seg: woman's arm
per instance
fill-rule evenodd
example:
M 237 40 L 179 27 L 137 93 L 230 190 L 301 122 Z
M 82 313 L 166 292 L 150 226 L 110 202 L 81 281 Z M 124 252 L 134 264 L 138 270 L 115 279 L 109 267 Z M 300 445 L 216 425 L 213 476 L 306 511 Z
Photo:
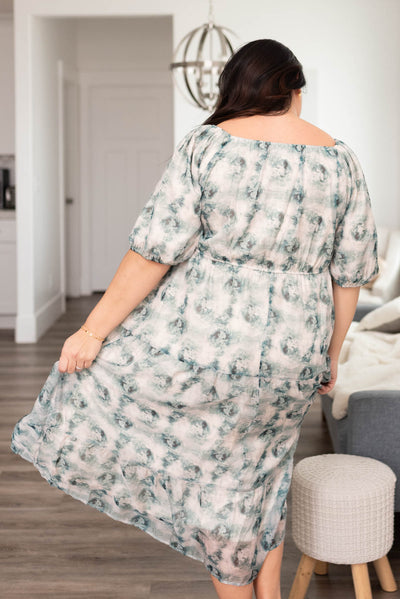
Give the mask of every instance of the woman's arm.
M 354 317 L 359 297 L 360 287 L 340 287 L 332 278 L 333 297 L 335 312 L 335 319 L 334 326 L 330 343 L 328 350 L 328 354 L 331 360 L 331 380 L 327 383 L 322 385 L 318 390 L 321 394 L 329 392 L 334 386 L 336 381 L 337 375 L 338 360 L 341 348 L 349 328 Z
M 105 337 L 118 325 L 123 321 L 126 317 L 154 288 L 169 269 L 171 265 L 158 263 L 147 259 L 130 249 L 123 258 L 109 286 L 97 304 L 86 319 L 85 325 L 101 337 Z
M 106 337 L 116 326 L 120 324 L 133 309 L 148 295 L 166 273 L 171 265 L 159 263 L 145 258 L 135 251 L 129 249 L 123 258 L 109 286 L 97 304 L 88 316 L 84 324 L 91 331 L 100 337 Z M 80 330 L 66 339 L 60 356 L 59 371 L 73 373 L 77 365 L 79 369 L 89 367 L 101 348 L 101 342 Z
M 341 348 L 347 333 L 355 314 L 360 291 L 360 287 L 341 287 L 332 280 L 333 290 L 333 297 L 335 312 L 335 319 L 333 331 L 328 353 L 332 359 L 338 360 Z

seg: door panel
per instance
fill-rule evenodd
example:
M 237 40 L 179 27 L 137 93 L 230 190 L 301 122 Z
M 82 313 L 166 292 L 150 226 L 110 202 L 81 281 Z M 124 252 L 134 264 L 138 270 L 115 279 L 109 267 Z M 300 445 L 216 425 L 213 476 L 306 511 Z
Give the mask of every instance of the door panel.
M 112 85 L 94 86 L 90 92 L 89 118 L 90 122 L 90 152 L 88 189 L 91 209 L 90 227 L 91 233 L 90 251 L 91 257 L 91 287 L 93 291 L 103 291 L 108 287 L 123 256 L 129 248 L 129 233 L 139 213 L 151 194 L 173 150 L 172 87 L 144 85 Z

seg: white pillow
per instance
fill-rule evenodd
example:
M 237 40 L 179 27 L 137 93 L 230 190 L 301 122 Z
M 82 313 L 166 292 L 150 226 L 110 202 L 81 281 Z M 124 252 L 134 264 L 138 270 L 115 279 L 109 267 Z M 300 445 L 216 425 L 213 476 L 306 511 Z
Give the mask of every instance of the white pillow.
M 392 333 L 400 333 L 400 295 L 392 300 L 373 310 L 366 314 L 358 323 L 357 330 L 371 330 Z

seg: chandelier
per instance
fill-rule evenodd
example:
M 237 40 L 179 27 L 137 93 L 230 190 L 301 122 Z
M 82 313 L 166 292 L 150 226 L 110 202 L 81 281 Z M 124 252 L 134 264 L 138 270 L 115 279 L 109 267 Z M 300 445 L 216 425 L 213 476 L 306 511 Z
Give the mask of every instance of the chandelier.
M 219 76 L 225 64 L 233 52 L 233 47 L 225 32 L 229 32 L 238 37 L 232 30 L 216 25 L 214 21 L 212 0 L 210 0 L 208 22 L 203 25 L 192 30 L 179 42 L 173 57 L 173 61 L 170 65 L 176 85 L 182 95 L 193 105 L 208 111 L 214 110 L 219 95 L 218 84 Z M 178 78 L 178 74 L 182 74 L 185 88 L 181 88 Z

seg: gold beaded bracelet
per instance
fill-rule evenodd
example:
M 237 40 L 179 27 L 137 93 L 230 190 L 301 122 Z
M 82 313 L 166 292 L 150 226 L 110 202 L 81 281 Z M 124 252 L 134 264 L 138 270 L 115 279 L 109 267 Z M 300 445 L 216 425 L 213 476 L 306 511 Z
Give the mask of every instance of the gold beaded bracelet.
M 82 330 L 91 336 L 101 341 L 104 341 L 105 338 L 102 338 L 96 335 L 84 326 L 82 326 L 81 325 L 80 330 Z

